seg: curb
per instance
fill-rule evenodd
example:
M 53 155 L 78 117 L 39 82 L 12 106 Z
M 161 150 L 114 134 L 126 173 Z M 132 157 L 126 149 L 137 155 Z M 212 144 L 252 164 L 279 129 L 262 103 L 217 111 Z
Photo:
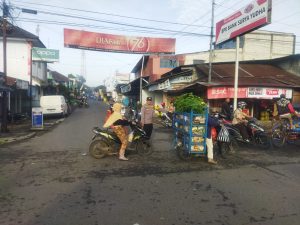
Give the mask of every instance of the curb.
M 18 136 L 8 137 L 0 138 L 0 146 L 3 145 L 7 144 L 24 140 L 29 139 L 35 136 L 39 131 L 31 131 L 31 132 L 27 134 L 22 136 Z M 48 123 L 47 126 L 48 126 L 47 129 L 39 130 L 42 131 L 47 131 L 55 125 L 60 123 L 64 121 L 64 118 L 57 120 L 56 121 L 52 123 Z
M 36 132 L 32 132 L 23 136 L 16 137 L 0 138 L 0 145 L 6 144 L 10 143 L 24 140 L 34 137 L 36 134 Z

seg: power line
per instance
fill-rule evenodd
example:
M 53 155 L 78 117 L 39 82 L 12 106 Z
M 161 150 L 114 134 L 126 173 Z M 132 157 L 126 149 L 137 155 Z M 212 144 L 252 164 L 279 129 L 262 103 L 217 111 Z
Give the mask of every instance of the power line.
M 143 29 L 147 29 L 149 30 L 131 29 L 131 30 L 123 28 L 113 27 L 109 27 L 101 26 L 86 24 L 82 24 L 70 22 L 66 22 L 51 20 L 39 20 L 27 18 L 15 18 L 16 21 L 30 22 L 35 23 L 54 24 L 55 25 L 62 25 L 77 26 L 81 27 L 100 28 L 114 30 L 126 31 L 131 32 L 141 32 L 145 33 L 162 34 L 162 33 L 167 34 L 171 34 L 178 33 L 178 31 L 174 30 L 163 29 L 157 28 L 152 28 L 148 27 Z M 194 33 L 190 32 L 180 32 L 185 36 L 189 36 L 206 37 L 210 35 Z
M 209 27 L 207 26 L 193 25 L 184 23 L 180 23 L 168 21 L 158 20 L 150 19 L 135 17 L 128 16 L 115 14 L 111 13 L 98 12 L 94 11 L 78 9 L 65 7 L 59 7 L 60 9 L 64 9 L 72 11 L 76 11 L 80 12 L 91 13 L 95 14 L 111 16 L 116 17 L 131 19 L 146 21 L 169 24 L 185 26 L 188 25 L 188 26 L 201 27 Z M 33 3 L 20 1 L 14 0 L 16 2 L 20 2 L 24 3 L 22 5 L 26 4 L 30 4 L 34 5 L 50 7 L 57 8 L 57 6 L 47 4 Z
M 42 11 L 38 10 L 39 13 L 47 14 L 51 15 L 64 17 L 71 18 L 86 20 L 97 22 L 99 22 L 111 24 L 122 26 L 126 26 L 130 27 L 139 28 L 145 29 L 162 31 L 173 32 L 177 32 L 179 31 L 165 29 L 159 28 L 150 27 L 137 25 L 124 23 L 112 21 L 96 19 L 94 18 L 90 18 L 74 15 L 65 14 Z M 207 34 L 203 34 L 188 32 L 182 32 L 183 34 L 187 34 L 197 36 L 210 36 Z M 19 6 L 18 9 L 20 9 Z

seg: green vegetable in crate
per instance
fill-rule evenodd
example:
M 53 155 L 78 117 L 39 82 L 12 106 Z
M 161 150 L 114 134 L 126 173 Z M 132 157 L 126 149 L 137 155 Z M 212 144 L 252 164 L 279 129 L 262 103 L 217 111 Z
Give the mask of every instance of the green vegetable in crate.
M 194 111 L 192 112 L 200 114 L 204 113 L 205 109 L 207 106 L 203 99 L 199 97 L 194 95 L 191 93 L 186 93 L 188 94 L 184 94 L 176 98 L 174 104 L 175 107 L 177 112 L 189 112 Z

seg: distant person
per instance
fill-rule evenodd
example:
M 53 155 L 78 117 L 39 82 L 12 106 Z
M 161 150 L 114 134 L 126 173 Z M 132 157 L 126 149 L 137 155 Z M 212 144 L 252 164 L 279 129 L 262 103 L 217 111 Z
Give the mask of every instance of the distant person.
M 147 103 L 143 105 L 141 109 L 141 125 L 143 129 L 146 133 L 147 137 L 150 139 L 152 132 L 153 128 L 153 124 L 154 108 L 152 101 L 152 97 L 147 97 L 146 102 Z
M 225 116 L 225 119 L 230 121 L 234 118 L 232 118 L 232 113 L 230 105 L 230 98 L 226 98 L 224 102 L 222 103 L 221 110 L 221 114 Z

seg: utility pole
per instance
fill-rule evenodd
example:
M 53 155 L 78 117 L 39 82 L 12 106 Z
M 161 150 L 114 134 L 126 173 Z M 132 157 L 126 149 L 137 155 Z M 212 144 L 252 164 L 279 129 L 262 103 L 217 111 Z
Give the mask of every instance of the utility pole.
M 210 43 L 210 47 L 209 64 L 209 68 L 208 83 L 211 83 L 212 65 L 213 55 L 212 53 L 213 49 L 212 50 L 213 40 L 213 36 L 214 20 L 214 12 L 215 0 L 212 0 L 212 11 L 211 26 Z
M 7 18 L 9 14 L 9 10 L 8 6 L 4 0 L 3 3 L 3 7 L 2 5 L 3 13 L 2 25 L 3 41 L 3 82 L 3 86 L 6 86 L 7 76 L 7 53 L 6 49 L 7 45 L 7 36 L 6 32 L 7 26 Z M 7 125 L 7 92 L 8 91 L 4 90 L 2 96 L 2 115 L 1 132 L 6 133 L 4 132 L 8 132 Z

